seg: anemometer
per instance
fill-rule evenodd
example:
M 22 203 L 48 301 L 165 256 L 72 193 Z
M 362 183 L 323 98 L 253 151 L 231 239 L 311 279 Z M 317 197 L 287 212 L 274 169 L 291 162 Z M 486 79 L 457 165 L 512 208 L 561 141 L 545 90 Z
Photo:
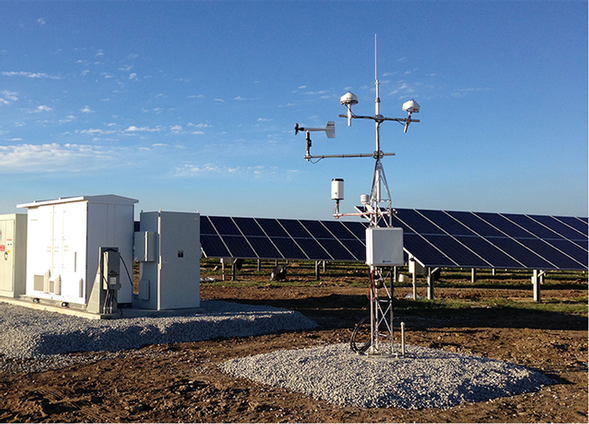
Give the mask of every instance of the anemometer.
M 334 121 L 328 121 L 325 128 L 311 128 L 295 125 L 295 136 L 300 131 L 306 132 L 306 151 L 304 159 L 313 163 L 325 158 L 348 158 L 371 157 L 376 159 L 370 196 L 363 194 L 361 198 L 361 206 L 355 207 L 358 213 L 340 213 L 339 206 L 343 199 L 344 185 L 343 178 L 332 179 L 332 200 L 336 201 L 333 215 L 336 219 L 345 216 L 360 216 L 369 220 L 369 224 L 366 230 L 366 262 L 370 267 L 371 282 L 369 290 L 370 306 L 370 329 L 365 340 L 359 341 L 369 319 L 362 320 L 356 327 L 353 333 L 351 343 L 352 350 L 361 353 L 378 354 L 383 353 L 381 339 L 390 338 L 389 352 L 393 354 L 393 308 L 392 299 L 393 287 L 392 266 L 404 265 L 403 250 L 403 235 L 402 228 L 395 228 L 392 224 L 393 211 L 391 197 L 381 160 L 384 156 L 393 156 L 395 153 L 384 153 L 380 147 L 380 125 L 386 121 L 394 121 L 403 124 L 405 134 L 411 122 L 420 122 L 411 116 L 420 111 L 420 105 L 414 100 L 408 100 L 401 107 L 408 114 L 406 118 L 387 118 L 380 114 L 379 82 L 377 72 L 377 51 L 375 34 L 375 82 L 376 88 L 375 111 L 373 116 L 355 115 L 352 110 L 352 106 L 358 104 L 358 97 L 351 92 L 345 93 L 340 99 L 340 103 L 347 108 L 347 113 L 337 115 L 341 118 L 346 118 L 350 128 L 353 119 L 366 119 L 375 121 L 376 145 L 374 152 L 370 153 L 330 155 L 311 155 L 312 143 L 309 132 L 324 131 L 328 138 L 335 138 L 335 128 Z M 385 285 L 385 280 L 390 277 L 390 286 Z M 379 290 L 386 293 L 379 297 Z

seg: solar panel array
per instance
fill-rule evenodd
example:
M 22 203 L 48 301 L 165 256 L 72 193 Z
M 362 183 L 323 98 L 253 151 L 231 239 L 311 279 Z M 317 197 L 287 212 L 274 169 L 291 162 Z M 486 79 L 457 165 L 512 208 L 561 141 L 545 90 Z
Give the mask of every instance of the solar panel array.
M 432 210 L 398 209 L 392 224 L 404 228 L 404 251 L 414 256 L 425 266 L 440 267 L 530 269 L 557 269 L 586 270 L 588 259 L 588 225 L 587 218 L 485 213 L 437 211 Z M 201 243 L 205 256 L 221 258 L 311 260 L 365 261 L 365 224 L 361 222 L 201 216 Z
M 328 221 L 257 218 L 238 218 L 214 216 L 201 216 L 201 243 L 205 257 L 225 257 L 249 259 L 325 260 L 352 261 L 365 261 L 364 226 L 359 222 Z
M 427 266 L 478 268 L 541 269 L 587 270 L 588 257 L 587 218 L 490 213 L 461 212 L 402 209 L 397 211 L 392 224 L 404 228 L 404 243 L 406 250 Z

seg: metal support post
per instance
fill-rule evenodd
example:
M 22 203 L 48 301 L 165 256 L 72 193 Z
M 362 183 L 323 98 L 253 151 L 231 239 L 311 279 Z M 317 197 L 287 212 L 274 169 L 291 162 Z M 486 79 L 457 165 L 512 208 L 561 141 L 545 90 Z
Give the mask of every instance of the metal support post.
M 471 283 L 475 283 L 476 281 L 476 268 L 472 268 L 471 271 Z
M 534 270 L 533 271 L 532 281 L 533 287 L 533 295 L 534 301 L 539 302 L 541 301 L 541 295 L 540 284 L 543 283 L 545 272 L 546 271 Z
M 428 300 L 434 300 L 434 272 L 429 266 L 427 269 L 427 296 Z
M 388 301 L 389 301 L 388 305 L 390 312 L 389 322 L 390 334 L 390 353 L 392 354 L 394 351 L 394 307 L 393 303 L 394 299 L 394 277 L 392 270 L 391 268 L 390 277 L 390 283 L 388 295 Z
M 401 322 L 401 352 L 402 356 L 405 356 L 406 352 L 405 341 L 405 323 L 403 322 Z
M 374 333 L 378 331 L 378 325 L 374 326 L 377 321 L 377 306 L 378 298 L 376 288 L 372 283 L 369 290 L 370 300 L 370 318 L 371 322 L 370 343 L 370 347 L 368 353 L 373 354 L 378 353 L 377 340 Z M 372 272 L 372 281 L 374 281 L 374 272 Z

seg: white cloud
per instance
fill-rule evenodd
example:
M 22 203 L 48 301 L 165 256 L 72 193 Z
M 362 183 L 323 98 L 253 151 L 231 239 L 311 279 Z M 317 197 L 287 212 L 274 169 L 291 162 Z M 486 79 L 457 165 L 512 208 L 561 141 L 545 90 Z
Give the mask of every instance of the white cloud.
M 194 131 L 192 132 L 191 133 L 191 134 L 196 135 L 201 135 L 206 134 L 202 131 Z
M 304 93 L 304 94 L 309 95 L 324 95 L 328 93 L 328 91 L 327 90 L 323 90 L 321 91 L 309 91 Z
M 17 94 L 18 93 L 6 90 L 2 90 L 4 91 L 0 91 L 0 101 L 0 105 L 6 105 L 10 104 L 10 102 L 19 100 L 18 99 Z
M 223 103 L 224 101 L 223 99 L 219 98 L 215 98 L 214 101 Z
M 32 113 L 49 112 L 53 110 L 51 107 L 44 105 L 40 105 L 42 106 L 38 106 L 36 109 L 30 110 L 27 112 Z
M 397 87 L 393 90 L 388 93 L 389 95 L 398 94 L 408 95 L 414 93 L 415 89 L 410 85 L 403 81 L 400 81 L 397 85 Z
M 41 26 L 46 24 L 46 18 L 42 17 L 43 18 L 38 18 L 36 22 L 37 22 L 38 25 L 42 25 Z
M 116 153 L 105 150 L 99 146 L 70 144 L 61 145 L 56 143 L 39 145 L 27 144 L 0 146 L 0 173 L 45 173 L 58 171 L 63 172 L 75 172 L 86 171 L 108 166 L 110 160 L 116 158 Z
M 112 134 L 116 132 L 115 130 L 107 130 L 107 131 L 99 129 L 94 129 L 90 128 L 92 129 L 78 130 L 74 131 L 77 133 L 83 134 L 94 135 L 105 135 Z
M 237 166 L 233 167 L 229 166 L 219 166 L 208 162 L 207 164 L 199 165 L 186 164 L 180 167 L 178 167 L 172 172 L 170 176 L 175 177 L 192 177 L 203 176 L 208 174 L 239 175 L 250 176 L 257 178 L 264 174 L 276 174 L 276 169 L 263 166 Z
M 257 121 L 260 122 L 267 122 L 272 120 L 268 118 L 267 118 L 258 118 Z
M 182 126 L 180 125 L 176 125 L 169 128 L 174 132 L 178 132 L 182 130 Z
M 489 88 L 467 88 L 463 89 L 458 89 L 454 90 L 451 94 L 452 97 L 463 97 L 467 95 L 475 92 L 484 91 L 488 91 L 491 89 Z
M 59 123 L 67 123 L 72 122 L 75 118 L 76 117 L 72 115 L 68 115 L 66 118 L 59 120 Z
M 94 111 L 89 108 L 91 107 L 87 106 L 83 107 L 85 108 L 80 109 L 81 112 L 86 113 L 93 113 Z
M 99 50 L 98 51 L 95 56 L 97 57 L 105 55 L 104 54 L 102 49 L 101 49 Z
M 60 77 L 43 73 L 36 72 L 36 73 L 31 72 L 17 71 L 3 71 L 2 74 L 4 76 L 21 76 L 29 78 L 39 78 L 56 79 L 54 80 L 60 79 Z
M 187 164 L 175 169 L 174 176 L 194 176 L 212 173 L 219 173 L 223 172 L 225 168 L 210 164 L 198 165 L 200 166 Z
M 129 80 L 137 80 L 137 74 L 135 73 L 131 73 L 129 76 Z
M 211 125 L 204 123 L 195 124 L 191 123 L 188 123 L 187 126 L 192 127 L 203 128 L 207 128 L 211 127 Z
M 85 76 L 86 75 L 90 72 L 90 71 L 86 69 L 87 70 L 83 70 L 81 73 L 81 75 Z
M 161 128 L 159 127 L 154 128 L 146 127 L 142 127 L 130 126 L 124 131 L 127 132 L 156 132 L 161 131 Z

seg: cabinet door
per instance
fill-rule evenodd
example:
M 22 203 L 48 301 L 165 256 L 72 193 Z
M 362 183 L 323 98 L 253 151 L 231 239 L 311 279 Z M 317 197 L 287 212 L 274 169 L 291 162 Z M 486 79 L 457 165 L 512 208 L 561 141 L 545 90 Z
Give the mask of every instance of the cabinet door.
M 33 208 L 29 209 L 27 213 L 28 226 L 27 235 L 27 257 L 32 259 L 27 260 L 26 285 L 26 293 L 29 295 L 37 295 L 45 291 L 44 282 L 44 277 L 47 273 L 51 279 L 52 267 L 53 243 L 53 206 L 45 206 L 47 207 Z
M 14 239 L 14 226 L 15 222 L 12 220 L 0 220 L 0 292 L 12 292 L 14 289 L 14 249 L 13 245 Z
M 62 288 L 61 293 L 65 300 L 80 303 L 85 303 L 85 297 L 87 262 L 86 263 L 87 253 L 86 249 L 87 243 L 87 202 L 76 202 L 63 204 L 62 215 L 62 221 L 60 237 L 61 250 L 59 260 L 55 263 L 59 262 L 61 267 L 60 271 L 62 278 Z

